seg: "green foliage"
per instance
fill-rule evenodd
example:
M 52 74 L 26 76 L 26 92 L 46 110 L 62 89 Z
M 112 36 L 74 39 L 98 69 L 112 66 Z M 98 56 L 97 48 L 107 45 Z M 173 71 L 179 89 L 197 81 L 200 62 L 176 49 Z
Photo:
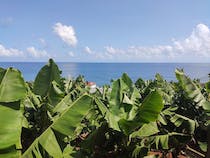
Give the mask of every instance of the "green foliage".
M 0 70 L 0 102 L 13 102 L 21 100 L 25 95 L 26 91 L 25 84 L 21 74 L 18 70 L 11 68 L 6 69 L 8 70 Z
M 176 76 L 180 83 L 180 84 L 184 90 L 186 92 L 187 96 L 188 97 L 193 100 L 193 101 L 197 103 L 197 105 L 202 107 L 204 109 L 208 111 L 210 111 L 210 104 L 203 95 L 200 90 L 198 86 L 196 86 L 196 84 L 191 81 L 187 76 L 185 76 L 183 71 L 177 69 L 176 72 Z
M 146 97 L 142 103 L 142 104 L 139 109 L 138 112 L 139 121 L 146 123 L 148 123 L 156 120 L 159 114 L 163 107 L 163 101 L 161 95 L 157 92 L 159 91 L 154 91 L 152 92 Z
M 132 133 L 131 136 L 132 138 L 137 137 L 144 137 L 151 136 L 160 132 L 159 130 L 156 122 L 151 122 L 147 124 L 145 124 L 138 130 Z
M 25 96 L 26 92 L 26 88 L 25 83 L 22 77 L 20 72 L 18 70 L 11 68 L 6 69 L 8 70 L 0 69 L 0 157 L 8 158 L 20 156 L 21 152 L 22 145 L 21 144 L 21 133 L 23 116 L 23 112 L 22 108 L 21 101 Z
M 76 135 L 75 131 L 77 127 L 81 124 L 81 122 L 84 117 L 89 111 L 91 107 L 92 101 L 91 97 L 87 95 L 83 95 L 85 96 L 82 96 L 77 100 L 70 106 L 67 107 L 65 111 L 61 114 L 61 116 L 54 121 L 32 144 L 23 155 L 23 158 L 26 157 L 37 157 L 37 156 L 41 157 L 45 157 L 48 155 L 54 157 L 63 157 L 62 147 L 64 142 L 60 141 L 66 137 L 70 137 L 67 139 L 74 139 Z M 66 144 L 67 146 L 69 142 L 67 140 Z M 42 151 L 43 150 L 46 152 L 42 153 Z M 55 138 L 59 136 L 61 138 Z M 55 135 L 57 134 L 58 136 Z
M 210 92 L 210 81 L 205 84 L 207 92 Z
M 49 92 L 51 87 L 52 81 L 54 81 L 58 84 L 62 83 L 61 82 L 60 70 L 59 70 L 57 65 L 56 65 L 52 59 L 50 59 L 48 64 L 46 65 L 41 69 L 36 77 L 35 82 L 34 80 L 33 92 L 38 95 L 42 96 L 46 96 L 48 92 Z
M 209 125 L 210 105 L 209 82 L 201 84 L 198 80 L 192 80 L 185 75 L 183 71 L 177 69 L 175 73 L 177 78 L 178 82 L 167 82 L 160 74 L 156 74 L 155 79 L 145 81 L 140 78 L 134 83 L 125 72 L 119 79 L 112 82 L 112 85 L 105 85 L 92 93 L 90 91 L 83 76 L 80 76 L 75 79 L 62 79 L 61 72 L 58 67 L 51 58 L 48 64 L 41 68 L 34 82 L 30 83 L 24 81 L 21 74 L 18 70 L 12 68 L 4 69 L 0 68 L 0 154 L 0 158 L 24 157 L 25 158 L 48 158 L 55 157 L 64 158 L 83 157 L 94 158 L 111 157 L 122 158 L 133 157 L 137 158 L 148 157 L 157 157 L 154 155 L 147 155 L 151 151 L 157 151 L 163 153 L 172 152 L 176 156 L 181 152 L 188 150 L 188 146 L 195 147 L 194 151 L 204 153 L 207 151 L 207 126 Z

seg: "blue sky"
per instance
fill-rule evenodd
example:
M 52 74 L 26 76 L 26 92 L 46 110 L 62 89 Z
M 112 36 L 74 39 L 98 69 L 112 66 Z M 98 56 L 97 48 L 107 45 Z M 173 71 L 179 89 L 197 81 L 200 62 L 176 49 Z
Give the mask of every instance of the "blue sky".
M 0 61 L 46 61 L 50 58 L 54 58 L 57 61 L 82 62 L 210 62 L 210 0 L 197 1 L 185 0 L 178 0 L 174 1 L 162 0 L 157 1 L 153 0 L 86 0 L 38 0 L 34 1 L 30 0 L 0 0 Z

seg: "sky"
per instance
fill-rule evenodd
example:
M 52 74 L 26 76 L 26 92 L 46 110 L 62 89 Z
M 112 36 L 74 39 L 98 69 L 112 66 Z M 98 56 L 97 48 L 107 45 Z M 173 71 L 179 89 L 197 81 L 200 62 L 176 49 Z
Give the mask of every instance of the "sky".
M 27 62 L 36 62 L 47 61 L 50 57 L 56 61 L 65 62 L 205 62 L 210 63 L 210 0 L 197 1 L 187 0 L 175 0 L 173 1 L 165 0 L 72 0 L 0 0 L 0 62 L 10 61 Z

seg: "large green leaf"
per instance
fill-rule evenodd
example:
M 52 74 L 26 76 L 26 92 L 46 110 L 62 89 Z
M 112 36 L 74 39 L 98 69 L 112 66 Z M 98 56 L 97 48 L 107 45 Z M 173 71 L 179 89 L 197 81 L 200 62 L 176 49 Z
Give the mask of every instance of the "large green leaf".
M 123 98 L 125 93 L 129 91 L 132 87 L 128 87 L 132 84 L 130 79 L 126 74 L 122 74 L 124 75 L 119 79 L 113 82 L 112 86 L 112 90 L 110 96 L 109 102 L 110 108 L 109 108 L 112 113 L 117 115 L 121 114 L 119 115 L 125 115 L 125 105 L 121 104 L 123 103 Z
M 106 114 L 106 118 L 108 122 L 110 127 L 116 130 L 120 131 L 120 129 L 118 123 L 117 123 L 120 119 L 125 118 L 127 117 L 128 113 L 125 112 L 125 106 L 121 103 L 123 103 L 123 92 L 127 87 L 123 80 L 121 78 L 113 82 L 112 86 L 112 90 L 110 95 L 109 104 L 109 109 Z
M 141 106 L 135 109 L 135 114 L 132 114 L 135 116 L 129 117 L 123 117 L 123 115 L 116 114 L 109 110 L 100 100 L 96 99 L 96 103 L 102 113 L 103 114 L 104 114 L 107 121 L 109 125 L 109 127 L 113 128 L 113 129 L 118 131 L 122 131 L 126 134 L 127 134 L 131 133 L 134 129 L 139 127 L 139 126 L 145 124 L 143 123 L 148 123 L 156 120 L 157 119 L 160 112 L 163 107 L 163 103 L 161 95 L 156 91 L 153 91 L 147 96 L 141 105 Z M 132 108 L 127 112 L 128 113 L 132 112 Z M 132 118 L 134 119 L 129 119 Z
M 27 108 L 34 108 L 32 109 L 37 110 L 37 108 L 41 107 L 41 97 L 39 95 L 35 95 L 31 90 L 28 84 L 26 84 L 27 86 L 27 94 L 25 98 L 24 99 L 23 103 L 26 109 Z
M 163 100 L 159 92 L 157 91 L 152 91 L 144 100 L 140 107 L 139 106 L 137 117 L 136 119 L 143 123 L 147 123 L 155 121 L 158 117 L 158 116 L 164 105 L 163 102 Z
M 175 126 L 178 127 L 179 127 L 184 124 L 184 127 L 181 127 L 184 129 L 185 127 L 185 131 L 187 128 L 187 132 L 191 134 L 193 134 L 195 130 L 197 122 L 196 121 L 186 117 L 178 114 L 174 114 L 170 119 L 171 122 L 174 123 Z
M 18 70 L 11 68 L 6 69 L 8 70 L 0 69 L 0 157 L 9 158 L 16 157 L 20 156 L 20 151 L 22 147 L 21 144 L 21 137 L 22 121 L 23 117 L 22 112 L 20 105 L 20 100 L 21 100 L 25 97 L 26 91 L 26 87 L 23 79 L 21 74 Z
M 60 114 L 68 108 L 68 107 L 72 102 L 71 97 L 70 99 L 70 94 L 67 95 L 54 107 L 52 112 L 54 113 L 52 114 Z
M 64 142 L 59 139 L 56 137 L 59 132 L 59 137 L 68 137 L 72 139 L 74 139 L 76 135 L 75 131 L 77 127 L 81 124 L 81 122 L 83 119 L 88 113 L 91 107 L 92 103 L 92 97 L 91 97 L 87 95 L 84 95 L 70 105 L 60 116 L 60 117 L 55 120 L 51 126 L 47 128 L 45 132 L 36 139 L 23 155 L 24 158 L 28 158 L 37 157 L 35 158 L 42 157 L 46 157 L 43 153 L 43 151 L 45 151 L 44 153 L 52 157 L 59 157 L 57 158 L 63 157 L 63 148 L 62 146 Z
M 132 133 L 131 136 L 132 138 L 137 137 L 145 137 L 153 135 L 158 133 L 159 131 L 158 126 L 157 128 L 157 123 L 155 122 L 151 122 L 147 124 L 144 124 L 139 130 Z
M 17 101 L 21 99 L 25 96 L 26 91 L 26 87 L 24 81 L 24 80 L 21 74 L 18 70 L 11 68 L 6 69 L 8 70 L 1 70 L 0 73 L 0 102 L 13 102 Z
M 125 73 L 124 72 L 121 78 L 127 86 L 131 89 L 133 87 L 133 83 L 129 76 Z
M 20 109 L 20 102 L 15 102 L 13 103 L 0 103 L 0 142 L 0 149 L 4 149 L 17 144 L 18 148 L 21 148 L 20 137 L 22 125 L 21 123 L 22 121 L 22 113 Z
M 121 131 L 119 125 L 118 126 L 118 122 L 120 119 L 121 118 L 117 115 L 115 115 L 111 112 L 109 110 L 100 99 L 96 98 L 95 97 L 95 102 L 103 116 L 104 116 L 106 120 L 109 125 L 109 127 L 115 129 L 113 130 Z
M 119 111 L 122 100 L 122 83 L 120 79 L 119 79 L 115 81 L 114 81 L 112 85 L 112 89 L 109 102 L 110 106 L 110 110 L 112 113 L 119 114 Z
M 155 77 L 155 87 L 159 89 L 164 101 L 164 104 L 170 104 L 168 105 L 172 104 L 173 100 L 173 97 L 175 92 L 173 88 L 173 85 L 165 80 L 164 79 L 160 74 L 156 74 Z
M 58 84 L 59 83 L 57 83 L 54 81 L 53 80 L 49 89 L 48 96 L 48 100 L 51 105 L 53 105 L 53 107 L 59 103 L 62 99 L 64 96 L 64 91 L 63 93 Z
M 131 121 L 135 118 L 136 114 L 136 110 L 138 109 L 136 105 L 136 102 L 140 95 L 138 91 L 134 86 L 131 79 L 126 75 L 128 74 L 123 74 L 121 78 L 113 82 L 112 86 L 112 90 L 108 101 L 109 103 L 109 109 L 107 113 L 106 114 L 106 118 L 108 122 L 110 127 L 114 129 L 119 131 L 120 129 L 118 123 L 118 121 L 122 120 L 121 121 L 121 125 L 127 127 L 128 123 L 125 121 L 128 120 L 131 124 Z
M 185 75 L 183 71 L 176 69 L 176 76 L 182 87 L 187 94 L 188 97 L 198 104 L 198 106 L 203 107 L 203 109 L 210 111 L 210 104 L 205 98 L 201 92 L 200 90 L 195 83 L 192 82 L 190 78 Z
M 125 119 L 121 118 L 119 121 L 119 125 L 121 129 L 124 133 L 128 135 L 133 132 L 133 130 L 137 128 L 146 123 L 148 123 L 156 121 L 163 107 L 163 101 L 161 96 L 159 92 L 157 91 L 152 91 L 144 100 L 141 105 L 141 106 L 134 110 L 136 111 L 134 115 L 132 120 Z
M 131 120 L 120 119 L 119 124 L 121 129 L 124 133 L 128 135 L 129 134 L 136 128 L 140 127 L 142 125 L 144 126 L 145 123 L 148 123 L 153 122 L 157 120 L 160 113 L 163 107 L 163 101 L 161 96 L 159 92 L 155 91 L 152 91 L 144 100 L 140 107 L 138 108 L 134 118 L 135 119 Z M 150 123 L 149 125 L 145 126 L 143 129 L 144 131 L 144 128 L 149 128 Z M 153 131 L 152 131 L 150 132 L 155 132 Z
M 60 71 L 58 67 L 54 62 L 52 59 L 50 59 L 48 64 L 43 67 L 39 72 L 34 82 L 33 92 L 36 94 L 43 96 L 46 96 L 51 86 L 52 81 L 54 81 L 59 84 L 60 84 L 61 80 Z

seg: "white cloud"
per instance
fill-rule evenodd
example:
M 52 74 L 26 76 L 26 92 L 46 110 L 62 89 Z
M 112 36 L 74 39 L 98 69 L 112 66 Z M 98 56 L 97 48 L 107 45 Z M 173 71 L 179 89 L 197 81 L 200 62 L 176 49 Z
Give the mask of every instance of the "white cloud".
M 72 52 L 70 52 L 67 54 L 71 57 L 74 57 L 76 55 Z
M 131 46 L 126 49 L 116 48 L 115 48 L 111 46 L 106 46 L 105 49 L 104 55 L 104 59 L 109 58 L 125 61 L 145 61 L 143 60 L 150 61 L 160 61 L 164 62 L 175 61 L 179 60 L 180 61 L 184 61 L 188 60 L 187 58 L 193 59 L 195 62 L 198 58 L 200 59 L 208 57 L 210 57 L 210 30 L 207 25 L 202 24 L 198 24 L 194 30 L 192 31 L 191 35 L 183 40 L 172 40 L 172 43 L 169 45 L 144 46 Z
M 89 54 L 94 54 L 94 53 L 87 45 L 84 49 L 85 52 Z
M 44 50 L 38 50 L 33 47 L 29 47 L 26 49 L 29 54 L 33 57 L 37 58 L 46 57 L 50 57 L 50 55 Z
M 181 53 L 185 53 L 189 54 L 189 53 L 193 55 L 200 56 L 210 56 L 210 32 L 209 27 L 203 24 L 198 24 L 189 37 L 182 41 L 178 41 L 174 40 L 173 45 L 174 50 Z
M 14 56 L 18 57 L 16 56 L 23 56 L 23 52 L 17 49 L 10 48 L 6 48 L 2 45 L 0 43 L 0 56 L 13 57 Z
M 106 52 L 112 55 L 119 54 L 124 55 L 126 53 L 125 50 L 121 49 L 114 48 L 111 46 L 105 46 L 105 48 Z
M 71 26 L 64 25 L 60 23 L 56 23 L 53 27 L 54 32 L 67 44 L 70 46 L 76 46 L 77 42 L 77 39 L 75 33 L 74 28 Z
M 85 59 L 87 60 L 91 59 L 93 61 L 117 61 L 140 62 L 144 61 L 155 62 L 172 62 L 183 61 L 183 62 L 187 61 L 191 62 L 198 61 L 210 62 L 210 30 L 208 26 L 204 24 L 198 24 L 192 31 L 190 35 L 182 40 L 173 39 L 170 44 L 166 45 L 143 46 L 139 45 L 135 46 L 130 46 L 126 48 L 116 48 L 113 46 L 107 46 L 103 49 L 98 51 L 92 49 L 87 46 L 83 48 L 85 53 Z M 13 57 L 24 56 L 28 57 L 28 56 L 36 58 L 47 57 L 51 57 L 45 50 L 39 50 L 33 47 L 27 47 L 27 54 L 17 49 L 10 48 L 6 48 L 0 44 L 0 56 Z M 77 39 L 75 35 L 74 29 L 70 26 L 63 25 L 57 22 L 53 28 L 55 33 L 66 43 L 71 46 L 75 46 L 77 43 Z M 68 52 L 69 57 L 75 57 L 75 52 Z M 46 42 L 42 37 L 38 40 L 44 45 Z

